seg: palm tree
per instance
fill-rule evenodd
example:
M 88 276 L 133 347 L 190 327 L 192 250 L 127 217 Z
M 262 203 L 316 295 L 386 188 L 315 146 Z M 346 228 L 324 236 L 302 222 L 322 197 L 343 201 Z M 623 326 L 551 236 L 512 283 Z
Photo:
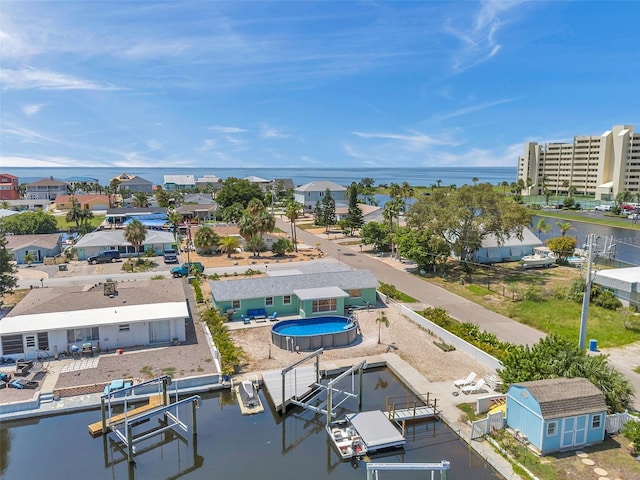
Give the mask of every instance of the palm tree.
M 573 228 L 572 224 L 569 222 L 557 222 L 556 224 L 560 230 L 561 236 L 565 236 L 566 235 L 567 231 Z
M 226 236 L 221 238 L 218 242 L 218 247 L 221 253 L 227 253 L 227 258 L 231 258 L 232 253 L 234 252 L 242 246 L 240 239 L 236 236 Z
M 510 186 L 509 182 L 505 181 L 502 181 L 500 185 L 502 186 L 503 190 L 503 194 L 507 195 L 506 194 L 506 189 Z
M 148 203 L 148 199 L 146 193 L 142 192 L 135 192 L 133 195 L 133 205 L 136 207 L 146 207 Z
M 2 200 L 0 203 L 0 208 L 5 209 L 7 210 L 11 208 L 11 203 L 7 200 Z
M 474 186 L 477 185 L 477 184 L 479 180 L 479 178 L 474 176 L 472 179 L 473 184 Z
M 29 267 L 36 259 L 36 258 L 32 251 L 27 251 L 25 255 L 24 256 L 24 261 Z
M 80 226 L 80 222 L 82 218 L 82 209 L 79 202 L 73 195 L 70 199 L 72 205 L 70 209 L 67 213 L 65 218 L 67 222 L 72 222 L 76 223 L 76 227 L 79 228 Z
M 376 323 L 378 323 L 379 331 L 378 340 L 378 344 L 382 343 L 381 342 L 381 326 L 383 325 L 388 328 L 389 326 L 389 321 L 387 317 L 383 312 L 377 319 L 376 317 Z
M 395 198 L 400 196 L 402 192 L 402 189 L 400 185 L 394 182 L 390 184 L 390 196 L 395 199 Z
M 135 219 L 125 227 L 124 235 L 125 239 L 136 249 L 138 260 L 140 256 L 140 247 L 144 242 L 146 238 L 147 233 L 147 229 L 139 220 Z
M 202 249 L 206 254 L 210 254 L 213 247 L 217 245 L 219 241 L 219 237 L 210 227 L 204 226 L 199 228 L 194 237 L 194 242 L 195 246 Z
M 541 233 L 547 233 L 552 229 L 552 225 L 548 224 L 544 218 L 539 218 L 536 224 L 535 229 L 538 233 L 539 238 L 541 235 Z
M 300 212 L 304 206 L 292 199 L 290 199 L 285 206 L 285 216 L 290 220 L 291 232 L 291 237 L 296 253 L 298 250 L 297 243 L 296 220 L 299 218 Z
M 437 188 L 441 188 L 440 187 L 442 183 L 442 180 L 441 179 L 437 179 L 436 182 Z
M 240 234 L 245 240 L 248 246 L 256 247 L 256 243 L 252 243 L 251 240 L 258 235 L 259 229 L 257 218 L 253 216 L 249 215 L 245 213 L 239 221 L 238 224 Z M 252 249 L 254 255 L 256 255 L 256 248 Z

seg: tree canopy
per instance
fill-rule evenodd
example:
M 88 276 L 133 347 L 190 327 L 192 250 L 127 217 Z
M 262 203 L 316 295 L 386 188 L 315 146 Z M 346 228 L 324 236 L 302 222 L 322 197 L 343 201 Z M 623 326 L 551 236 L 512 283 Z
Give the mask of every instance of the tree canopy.
M 612 413 L 622 412 L 631 405 L 633 394 L 629 381 L 618 371 L 607 362 L 608 355 L 590 355 L 583 349 L 579 348 L 576 341 L 571 341 L 563 337 L 551 334 L 531 347 L 527 346 L 513 346 L 502 360 L 503 368 L 497 371 L 506 386 L 513 383 L 562 377 L 570 378 L 579 377 L 587 378 L 603 392 L 607 405 Z
M 127 241 L 133 246 L 137 253 L 138 258 L 140 254 L 140 247 L 144 242 L 146 238 L 147 233 L 147 229 L 139 220 L 135 219 L 125 227 L 124 236 Z
M 0 297 L 6 293 L 10 293 L 17 285 L 17 279 L 14 275 L 17 268 L 14 263 L 11 262 L 11 255 L 6 246 L 7 242 L 4 233 L 0 233 Z
M 360 233 L 362 240 L 365 244 L 373 244 L 376 251 L 388 251 L 391 243 L 390 230 L 388 223 L 376 222 L 367 222 L 361 229 Z
M 358 204 L 358 193 L 359 187 L 354 181 L 347 190 L 348 204 L 348 211 L 345 220 L 346 226 L 349 230 L 350 235 L 353 235 L 354 231 L 362 226 L 364 222 L 362 211 Z
M 38 234 L 55 233 L 58 229 L 56 218 L 54 216 L 42 211 L 29 212 L 8 216 L 0 219 L 0 230 L 4 233 L 11 233 L 16 235 L 33 234 Z
M 450 245 L 452 251 L 463 260 L 472 260 L 476 252 L 481 246 L 484 239 L 493 234 L 500 245 L 510 237 L 523 238 L 523 228 L 531 223 L 532 214 L 527 209 L 513 202 L 494 190 L 492 184 L 484 183 L 471 186 L 465 185 L 455 190 L 435 189 L 430 196 L 423 196 L 409 208 L 407 219 L 410 226 L 417 229 L 425 228 L 432 231 Z
M 259 184 L 252 183 L 245 179 L 240 179 L 233 177 L 229 177 L 222 182 L 222 186 L 216 196 L 216 201 L 223 209 L 239 202 L 245 209 L 247 207 L 251 199 L 257 199 L 264 203 L 265 198 L 264 193 Z
M 448 258 L 450 252 L 449 245 L 440 237 L 427 230 L 414 230 L 410 228 L 402 228 L 396 232 L 395 236 L 398 251 L 401 256 L 416 262 L 419 269 L 426 270 L 430 267 L 445 263 Z
M 213 248 L 217 246 L 219 241 L 219 237 L 211 228 L 206 226 L 201 226 L 198 230 L 194 236 L 194 245 L 199 248 L 203 250 L 205 254 L 210 254 Z

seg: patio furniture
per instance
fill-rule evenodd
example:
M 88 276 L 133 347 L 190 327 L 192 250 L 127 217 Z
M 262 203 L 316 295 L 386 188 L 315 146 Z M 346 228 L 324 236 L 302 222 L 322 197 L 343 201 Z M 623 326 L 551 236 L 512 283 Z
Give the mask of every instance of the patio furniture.
M 16 367 L 15 376 L 19 376 L 23 377 L 28 375 L 29 371 L 32 367 L 33 365 L 33 361 L 18 361 L 16 365 Z
M 458 388 L 471 384 L 475 379 L 477 375 L 476 374 L 475 372 L 470 372 L 468 376 L 466 378 L 460 379 L 454 381 L 454 385 Z
M 485 386 L 485 382 L 484 379 L 480 379 L 477 383 L 468 385 L 461 388 L 462 392 L 466 394 L 477 393 L 482 392 Z
M 277 310 L 267 317 L 271 321 L 276 321 L 277 319 L 277 314 L 278 316 Z

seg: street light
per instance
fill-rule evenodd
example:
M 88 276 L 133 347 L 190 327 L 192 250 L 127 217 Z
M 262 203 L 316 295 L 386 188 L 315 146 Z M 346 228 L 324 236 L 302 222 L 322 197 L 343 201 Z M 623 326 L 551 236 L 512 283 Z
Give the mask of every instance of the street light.
M 341 263 L 340 260 L 341 249 L 339 248 L 337 249 L 338 255 L 339 264 Z

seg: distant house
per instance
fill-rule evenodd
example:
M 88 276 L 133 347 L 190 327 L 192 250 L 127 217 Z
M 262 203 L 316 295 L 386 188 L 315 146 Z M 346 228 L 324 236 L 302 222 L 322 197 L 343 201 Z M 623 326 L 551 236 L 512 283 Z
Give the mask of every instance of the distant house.
M 271 190 L 275 189 L 277 191 L 279 190 L 290 191 L 294 190 L 295 186 L 292 179 L 288 178 L 283 178 L 281 179 L 274 179 L 267 184 L 267 190 Z
M 195 180 L 193 175 L 164 175 L 164 189 L 169 191 L 182 190 L 189 190 L 194 189 L 196 185 Z
M 126 173 L 122 173 L 122 174 L 116 176 L 112 178 L 111 178 L 110 182 L 117 181 L 121 183 L 130 180 L 135 177 L 134 176 L 134 175 Z
M 77 252 L 78 260 L 85 260 L 89 257 L 105 250 L 118 250 L 122 256 L 137 256 L 135 248 L 124 238 L 124 229 L 118 229 L 116 230 L 101 230 L 90 233 L 82 237 L 75 245 Z M 139 249 L 141 255 L 148 251 L 152 251 L 157 255 L 161 255 L 165 249 L 174 248 L 175 240 L 173 233 L 166 231 L 149 229 L 144 242 Z
M 185 194 L 183 198 L 183 203 L 186 204 L 213 205 L 216 203 L 210 194 L 194 193 Z
M 596 273 L 593 282 L 613 292 L 625 306 L 631 306 L 640 307 L 640 267 L 631 267 L 629 268 L 621 268 L 606 270 L 601 270 Z
M 52 200 L 44 198 L 45 199 L 28 199 L 6 200 L 9 204 L 10 208 L 14 209 L 18 211 L 23 211 L 27 210 L 32 211 L 38 210 L 47 211 L 51 209 L 54 204 Z
M 186 203 L 176 208 L 176 212 L 184 218 L 191 220 L 197 219 L 199 221 L 207 221 L 215 218 L 217 207 L 214 201 L 214 204 L 188 204 Z
M 296 315 L 306 318 L 330 314 L 344 315 L 345 306 L 362 306 L 376 303 L 376 290 L 378 282 L 369 270 L 354 270 L 333 272 L 305 273 L 294 270 L 286 271 L 270 272 L 270 276 L 263 278 L 252 278 L 209 283 L 212 293 L 214 307 L 237 321 L 251 309 L 265 309 L 267 315 L 277 311 L 279 316 Z
M 254 183 L 259 184 L 262 186 L 264 186 L 270 183 L 269 180 L 256 176 L 249 176 L 244 178 L 251 183 Z
M 500 245 L 495 235 L 489 235 L 483 240 L 482 245 L 475 253 L 475 261 L 484 264 L 490 264 L 504 262 L 517 261 L 526 255 L 532 254 L 535 248 L 544 244 L 529 228 L 523 228 L 523 239 L 521 240 L 514 236 L 507 238 Z
M 147 207 L 114 208 L 108 208 L 105 217 L 105 223 L 116 227 L 121 226 L 129 219 L 144 216 L 148 216 L 154 214 L 167 214 L 167 209 L 163 207 L 157 207 L 149 206 Z
M 294 188 L 294 200 L 304 206 L 304 212 L 312 212 L 317 202 L 321 203 L 328 188 L 336 204 L 337 205 L 346 202 L 346 188 L 331 181 L 316 181 Z
M 6 236 L 7 243 L 6 247 L 12 258 L 19 264 L 26 264 L 25 257 L 30 252 L 34 263 L 39 263 L 43 262 L 45 257 L 53 257 L 61 253 L 62 243 L 62 234 L 57 233 L 51 234 L 17 235 L 10 235 Z
M 122 180 L 120 184 L 120 188 L 128 190 L 133 193 L 140 192 L 149 194 L 153 192 L 153 183 L 141 177 L 135 176 L 127 180 Z
M 221 179 L 214 175 L 205 175 L 196 179 L 196 187 L 202 190 L 209 188 L 213 190 L 217 190 L 217 189 L 221 188 Z
M 511 385 L 506 395 L 507 424 L 527 439 L 530 444 L 539 454 L 543 455 L 562 450 L 567 450 L 602 442 L 605 434 L 605 417 L 607 409 L 604 394 L 586 378 L 559 378 L 526 382 Z
M 6 217 L 11 216 L 17 214 L 19 214 L 19 212 L 15 210 L 12 210 L 0 208 L 0 219 Z
M 75 199 L 80 204 L 80 208 L 84 209 L 88 209 L 92 211 L 103 210 L 107 210 L 109 207 L 109 198 L 107 195 L 89 194 L 84 195 L 58 195 L 54 201 L 56 210 L 70 210 L 72 207 L 72 199 Z
M 26 185 L 26 189 L 25 198 L 31 200 L 47 200 L 54 201 L 58 195 L 67 195 L 67 183 L 63 181 L 55 180 L 52 176 Z
M 35 359 L 38 350 L 46 352 L 52 357 L 64 352 L 68 353 L 73 345 L 81 347 L 88 342 L 95 350 L 114 350 L 121 347 L 146 346 L 160 346 L 170 344 L 173 339 L 186 340 L 185 322 L 189 315 L 183 286 L 179 280 L 142 280 L 118 285 L 114 282 L 107 282 L 88 289 L 82 286 L 39 288 L 31 290 L 19 304 L 0 320 L 0 355 L 15 359 Z
M 364 204 L 358 204 L 362 212 L 364 222 L 367 223 L 372 221 L 379 222 L 383 221 L 382 208 L 379 206 Z M 336 206 L 336 217 L 338 221 L 346 219 L 348 212 L 348 206 L 344 205 L 339 205 L 341 206 Z
M 0 200 L 16 200 L 20 198 L 19 191 L 19 181 L 18 177 L 8 174 L 4 173 L 0 173 Z

